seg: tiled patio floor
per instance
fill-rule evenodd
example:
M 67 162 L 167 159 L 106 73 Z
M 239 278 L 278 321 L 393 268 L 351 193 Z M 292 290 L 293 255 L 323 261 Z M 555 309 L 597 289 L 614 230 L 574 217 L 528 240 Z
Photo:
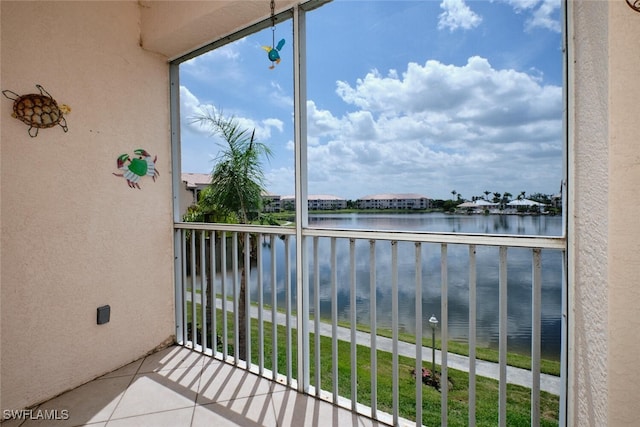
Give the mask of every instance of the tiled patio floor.
M 381 426 L 381 424 L 324 401 L 296 392 L 282 385 L 182 347 L 174 346 L 139 360 L 46 402 L 33 410 L 33 416 L 40 410 L 68 410 L 68 420 L 13 420 L 2 423 L 2 427 L 50 426 L 55 427 L 87 425 L 99 427 L 149 426 L 153 427 L 208 426 L 220 427 L 229 426 Z

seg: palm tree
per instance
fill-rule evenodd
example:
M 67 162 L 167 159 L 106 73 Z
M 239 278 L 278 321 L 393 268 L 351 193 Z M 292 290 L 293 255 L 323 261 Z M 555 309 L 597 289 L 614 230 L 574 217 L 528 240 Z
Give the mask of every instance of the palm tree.
M 489 200 L 487 198 L 490 193 L 491 195 L 491 192 L 487 190 L 484 191 L 485 199 L 485 200 Z
M 212 136 L 220 137 L 224 142 L 220 144 L 220 149 L 212 174 L 211 183 L 202 199 L 204 207 L 212 208 L 216 213 L 218 218 L 226 218 L 228 222 L 234 221 L 244 224 L 249 223 L 250 214 L 259 212 L 261 207 L 265 181 L 261 161 L 262 157 L 269 158 L 272 153 L 269 147 L 255 140 L 255 128 L 251 133 L 246 129 L 241 128 L 237 120 L 233 117 L 226 117 L 214 110 L 209 110 L 194 118 L 193 122 L 209 128 Z M 246 351 L 246 328 L 247 322 L 245 301 L 246 291 L 246 273 L 250 266 L 243 264 L 241 274 L 238 316 L 238 339 L 239 343 L 238 354 L 241 359 L 248 361 Z M 244 248 L 244 239 L 240 238 L 241 252 L 251 248 Z

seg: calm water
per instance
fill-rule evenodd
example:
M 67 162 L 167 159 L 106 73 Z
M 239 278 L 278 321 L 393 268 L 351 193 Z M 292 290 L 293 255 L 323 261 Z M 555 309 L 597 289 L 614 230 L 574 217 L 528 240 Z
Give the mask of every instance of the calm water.
M 533 235 L 560 235 L 562 224 L 561 216 L 471 215 L 430 214 L 325 214 L 310 215 L 310 225 L 324 228 L 394 230 Z M 531 282 L 532 266 L 530 250 L 513 248 L 508 250 L 508 350 L 525 354 L 530 353 L 531 325 Z M 498 348 L 498 286 L 499 264 L 498 247 L 478 247 L 476 255 L 477 265 L 477 341 L 479 346 Z M 562 267 L 562 256 L 559 251 L 545 250 L 542 254 L 542 357 L 558 360 L 560 353 L 560 334 Z M 447 255 L 449 338 L 461 341 L 468 340 L 468 247 L 464 245 L 448 245 Z M 439 244 L 423 244 L 421 258 L 422 280 L 422 322 L 424 336 L 430 336 L 428 318 L 433 314 L 441 320 L 441 273 L 440 260 L 441 248 Z M 415 247 L 413 243 L 398 242 L 399 322 L 402 331 L 415 333 Z M 391 244 L 383 241 L 376 243 L 376 282 L 375 286 L 378 328 L 391 328 Z M 355 255 L 357 292 L 354 299 L 358 323 L 370 324 L 370 249 L 367 241 L 357 241 Z M 337 239 L 338 309 L 340 320 L 348 321 L 352 298 L 350 294 L 350 259 L 348 239 Z M 321 238 L 318 245 L 320 310 L 320 316 L 330 320 L 332 307 L 331 298 L 330 238 Z M 277 286 L 279 303 L 284 307 L 285 293 L 285 243 L 280 239 L 276 239 Z M 265 290 L 264 299 L 270 302 L 270 253 L 266 241 L 263 245 Z M 290 239 L 290 268 L 295 269 L 295 241 Z M 252 274 L 252 300 L 257 298 L 256 274 Z M 293 304 L 295 308 L 295 271 L 291 271 L 291 279 Z M 312 289 L 310 289 L 310 307 L 314 306 Z M 311 268 L 310 287 L 315 282 Z M 311 244 L 308 253 L 313 257 Z

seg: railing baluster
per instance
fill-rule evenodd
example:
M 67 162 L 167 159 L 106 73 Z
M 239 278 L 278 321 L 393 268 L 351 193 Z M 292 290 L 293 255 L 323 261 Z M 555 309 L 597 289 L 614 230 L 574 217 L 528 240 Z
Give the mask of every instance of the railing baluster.
M 356 305 L 356 270 L 355 247 L 355 239 L 351 238 L 350 241 L 350 327 L 351 349 L 350 353 L 351 371 L 351 407 L 352 411 L 356 411 L 357 399 L 357 350 L 356 327 L 357 318 Z
M 222 337 L 223 351 L 223 359 L 226 360 L 228 356 L 228 325 L 227 302 L 227 288 L 226 284 L 227 270 L 226 265 L 227 261 L 226 252 L 226 232 L 222 230 L 221 235 L 221 276 L 222 318 L 222 325 L 223 333 Z
M 264 325 L 263 320 L 264 300 L 263 265 L 262 242 L 264 237 L 262 233 L 258 233 L 256 236 L 257 242 L 257 280 L 258 302 L 258 368 L 260 376 L 264 375 Z
M 232 291 L 233 299 L 233 316 L 234 320 L 233 325 L 234 347 L 234 362 L 237 367 L 239 364 L 239 332 L 240 328 L 239 323 L 239 289 L 240 283 L 238 275 L 239 266 L 238 253 L 238 232 L 232 232 L 232 283 L 233 287 Z
M 392 411 L 393 425 L 396 426 L 399 424 L 399 377 L 398 367 L 399 363 L 398 350 L 398 311 L 398 266 L 397 262 L 398 254 L 398 241 L 391 241 L 391 270 L 392 292 Z
M 476 262 L 476 245 L 469 245 L 469 321 L 469 376 L 469 385 L 468 390 L 469 396 L 468 423 L 469 427 L 474 427 L 476 423 L 476 321 L 477 317 L 476 298 L 477 273 Z
M 422 247 L 421 243 L 417 242 L 415 244 L 415 321 L 415 334 L 416 342 L 415 349 L 416 353 L 415 357 L 416 401 L 416 426 L 422 426 L 422 389 L 423 385 L 422 380 L 422 336 L 423 338 L 422 322 L 423 318 L 422 313 L 422 256 L 421 251 Z
M 271 234 L 270 238 L 271 272 L 271 283 L 272 305 L 271 311 L 272 331 L 272 375 L 274 380 L 277 380 L 278 376 L 278 352 L 277 345 L 278 341 L 277 326 L 277 311 L 278 307 L 277 298 L 277 280 L 276 247 L 275 236 Z
M 187 317 L 187 274 L 187 263 L 188 257 L 187 253 L 186 236 L 189 231 L 184 229 L 181 235 L 181 244 L 182 252 L 184 259 L 182 265 L 182 293 L 183 297 L 182 299 L 182 303 L 183 331 L 183 343 L 186 344 L 189 339 L 188 337 L 187 324 L 188 326 Z
M 210 298 L 211 316 L 211 336 L 212 354 L 216 356 L 217 350 L 217 309 L 216 305 L 217 303 L 216 278 L 216 231 L 211 231 L 210 240 L 210 271 L 211 279 L 210 277 L 211 286 L 209 298 Z
M 532 327 L 531 332 L 532 336 L 531 351 L 531 372 L 532 376 L 531 399 L 531 426 L 540 426 L 540 368 L 541 346 L 541 253 L 541 249 L 532 249 Z
M 174 250 L 176 254 L 174 261 L 174 278 L 175 282 L 174 293 L 174 299 L 176 331 L 176 342 L 179 344 L 184 344 L 184 329 L 186 328 L 186 324 L 182 322 L 183 314 L 183 302 L 185 298 L 183 291 L 183 286 L 184 282 L 182 279 L 183 269 L 183 265 L 185 261 L 185 257 L 182 246 L 182 236 L 185 230 L 175 229 L 173 238 L 174 240 Z
M 376 262 L 376 240 L 369 240 L 370 246 L 370 320 L 371 334 L 370 332 L 371 342 L 370 362 L 371 368 L 371 417 L 377 420 L 377 338 L 377 309 Z
M 245 300 L 240 302 L 245 305 L 245 320 L 244 318 L 245 326 L 245 350 L 246 364 L 247 370 L 251 368 L 252 361 L 251 354 L 251 303 L 250 299 L 251 291 L 250 293 L 251 276 L 250 272 L 251 268 L 251 244 L 250 233 L 244 233 L 244 263 L 243 267 L 244 279 L 244 286 Z
M 445 426 L 448 424 L 448 367 L 447 363 L 448 349 L 448 262 L 447 255 L 448 249 L 447 244 L 441 244 L 441 325 L 440 329 L 441 335 L 441 370 L 440 379 L 441 401 L 441 424 Z
M 194 230 L 191 234 L 190 250 L 191 260 L 190 267 L 191 265 L 191 328 L 192 348 L 196 349 L 197 343 L 197 325 L 196 294 L 196 278 L 197 274 L 196 265 L 196 247 L 195 242 L 197 234 Z
M 285 236 L 285 251 L 284 255 L 285 259 L 285 297 L 286 299 L 285 303 L 286 321 L 285 319 L 286 327 L 286 371 L 287 385 L 291 386 L 292 382 L 292 354 L 291 319 L 292 313 L 291 306 L 292 308 L 291 299 L 291 277 L 290 254 L 290 240 L 289 236 Z
M 561 317 L 561 340 L 560 363 L 560 376 L 563 381 L 563 385 L 560 390 L 559 409 L 559 425 L 563 426 L 567 425 L 568 398 L 567 393 L 568 359 L 568 322 L 569 320 L 568 305 L 567 268 L 567 252 L 562 250 L 562 277 L 561 308 L 562 312 Z
M 332 328 L 332 385 L 333 403 L 338 404 L 338 351 L 337 328 L 338 315 L 337 294 L 337 265 L 336 242 L 336 238 L 331 238 L 331 284 L 332 318 L 331 326 Z
M 499 258 L 500 262 L 499 267 L 499 426 L 506 427 L 507 381 L 506 373 L 507 371 L 507 332 L 508 334 L 507 323 L 508 319 L 507 314 L 507 249 L 504 245 L 499 248 Z
M 208 304 L 206 288 L 207 279 L 206 268 L 207 265 L 206 260 L 206 231 L 202 230 L 200 234 L 200 254 L 201 276 L 200 286 L 201 290 L 201 295 L 200 299 L 201 303 L 201 335 L 202 333 L 201 342 L 201 351 L 206 353 L 207 345 L 207 314 Z
M 321 374 L 320 337 L 320 275 L 318 251 L 319 239 L 318 237 L 313 237 L 313 245 L 314 291 L 314 342 L 315 364 L 314 370 L 315 376 L 315 395 L 319 398 L 321 389 Z

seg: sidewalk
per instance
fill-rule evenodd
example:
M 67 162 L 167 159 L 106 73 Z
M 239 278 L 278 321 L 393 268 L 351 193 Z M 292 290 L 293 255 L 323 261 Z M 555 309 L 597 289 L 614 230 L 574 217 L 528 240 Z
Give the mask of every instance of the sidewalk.
M 532 378 L 532 371 L 507 365 L 507 383 L 531 388 Z M 499 364 L 476 359 L 476 375 L 493 379 L 499 380 Z M 540 390 L 556 395 L 560 395 L 561 385 L 560 377 L 540 373 Z M 469 372 L 469 357 L 448 352 L 447 357 L 447 367 L 453 369 Z M 414 344 L 398 341 L 398 354 L 410 358 L 415 358 L 416 348 Z M 392 353 L 392 339 L 385 337 L 377 336 L 376 341 L 377 349 Z M 371 334 L 364 332 L 356 331 L 356 341 L 358 345 L 370 346 L 371 340 Z M 351 332 L 349 328 L 337 326 L 337 338 L 347 342 L 351 341 Z M 320 335 L 332 337 L 332 325 L 321 321 L 320 326 Z M 430 362 L 432 348 L 422 346 L 423 362 Z M 284 313 L 276 312 L 276 320 L 279 325 L 286 325 L 286 317 Z M 263 319 L 270 322 L 272 318 L 271 310 L 263 309 Z M 249 315 L 253 318 L 258 318 L 258 307 L 251 306 Z M 435 356 L 437 365 L 441 363 L 441 350 L 436 350 Z M 227 301 L 227 312 L 233 312 L 233 301 Z M 292 327 L 296 327 L 296 316 L 291 316 L 290 322 Z M 216 302 L 217 309 L 222 309 L 222 302 L 219 298 Z M 314 322 L 309 321 L 309 331 L 314 332 Z M 187 300 L 191 301 L 191 294 L 187 292 Z

